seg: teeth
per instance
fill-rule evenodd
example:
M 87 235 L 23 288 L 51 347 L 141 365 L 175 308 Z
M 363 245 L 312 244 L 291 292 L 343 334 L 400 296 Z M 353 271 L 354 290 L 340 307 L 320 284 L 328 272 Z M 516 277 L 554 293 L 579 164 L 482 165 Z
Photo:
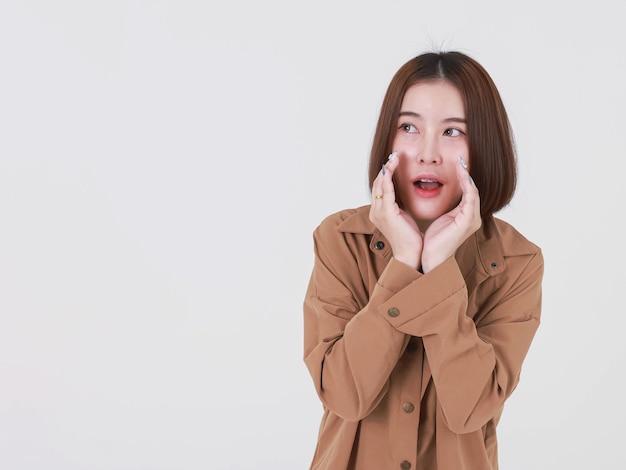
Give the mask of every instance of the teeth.
M 437 181 L 438 180 L 430 179 L 420 179 L 417 181 L 421 182 L 430 183 L 436 183 Z

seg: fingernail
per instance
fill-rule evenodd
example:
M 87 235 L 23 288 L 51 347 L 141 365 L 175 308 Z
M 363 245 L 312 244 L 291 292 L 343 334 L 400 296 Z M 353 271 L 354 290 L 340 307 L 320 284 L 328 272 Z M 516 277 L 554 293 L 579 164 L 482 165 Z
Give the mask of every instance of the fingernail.
M 472 177 L 470 177 L 472 176 L 468 174 L 468 179 L 470 184 L 474 185 L 474 182 Z
M 397 151 L 395 151 L 391 153 L 388 158 L 389 161 L 393 161 L 396 157 L 397 155 Z
M 386 171 L 385 166 L 385 164 L 383 164 L 382 167 L 382 175 L 384 176 Z
M 459 155 L 459 162 L 464 169 L 466 169 L 468 168 L 467 164 L 461 155 L 460 157 Z

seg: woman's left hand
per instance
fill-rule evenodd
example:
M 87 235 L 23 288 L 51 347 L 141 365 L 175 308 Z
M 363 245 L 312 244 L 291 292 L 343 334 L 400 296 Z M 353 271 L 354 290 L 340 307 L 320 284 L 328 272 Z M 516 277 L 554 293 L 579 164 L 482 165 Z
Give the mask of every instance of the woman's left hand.
M 467 170 L 459 163 L 457 170 L 457 175 L 462 191 L 462 197 L 460 203 L 453 209 L 432 222 L 424 235 L 424 245 L 422 255 L 422 269 L 424 273 L 433 269 L 455 253 L 459 246 L 470 236 L 481 227 L 480 199 L 478 190 Z

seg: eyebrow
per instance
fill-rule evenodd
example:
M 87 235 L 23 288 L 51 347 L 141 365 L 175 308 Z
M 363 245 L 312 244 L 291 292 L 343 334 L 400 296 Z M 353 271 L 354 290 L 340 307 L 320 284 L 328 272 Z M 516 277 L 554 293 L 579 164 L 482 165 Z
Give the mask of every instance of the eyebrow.
M 444 123 L 467 123 L 466 119 L 462 118 L 454 117 L 449 117 L 451 118 L 447 118 L 442 121 Z M 407 116 L 416 117 L 414 118 L 422 119 L 423 117 L 418 113 L 410 111 L 401 111 L 398 116 L 398 117 Z

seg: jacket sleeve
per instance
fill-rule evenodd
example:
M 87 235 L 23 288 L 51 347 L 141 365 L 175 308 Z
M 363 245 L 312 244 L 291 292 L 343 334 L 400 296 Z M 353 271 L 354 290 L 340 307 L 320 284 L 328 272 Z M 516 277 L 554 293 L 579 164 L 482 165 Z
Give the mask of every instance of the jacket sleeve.
M 521 367 L 540 322 L 541 300 L 541 284 L 543 273 L 543 258 L 540 250 L 534 254 L 518 256 L 508 262 L 507 275 L 499 274 L 480 287 L 491 292 L 479 295 L 483 300 L 474 319 L 468 315 L 468 293 L 462 275 L 454 258 L 450 258 L 406 289 L 386 301 L 379 309 L 395 307 L 400 314 L 388 320 L 397 330 L 407 334 L 422 337 L 442 413 L 447 426 L 455 433 L 465 433 L 477 430 L 494 417 L 518 384 Z M 415 302 L 415 298 L 424 298 L 440 288 L 441 284 L 449 286 L 449 297 L 432 298 L 428 303 Z
M 393 259 L 389 263 L 380 277 L 370 296 L 355 254 L 342 237 L 334 229 L 323 224 L 314 233 L 315 256 L 313 269 L 304 302 L 304 361 L 312 377 L 318 395 L 324 406 L 346 421 L 357 421 L 363 419 L 375 408 L 387 391 L 389 377 L 408 342 L 409 337 L 386 320 L 385 315 L 381 314 L 378 307 L 422 274 Z

